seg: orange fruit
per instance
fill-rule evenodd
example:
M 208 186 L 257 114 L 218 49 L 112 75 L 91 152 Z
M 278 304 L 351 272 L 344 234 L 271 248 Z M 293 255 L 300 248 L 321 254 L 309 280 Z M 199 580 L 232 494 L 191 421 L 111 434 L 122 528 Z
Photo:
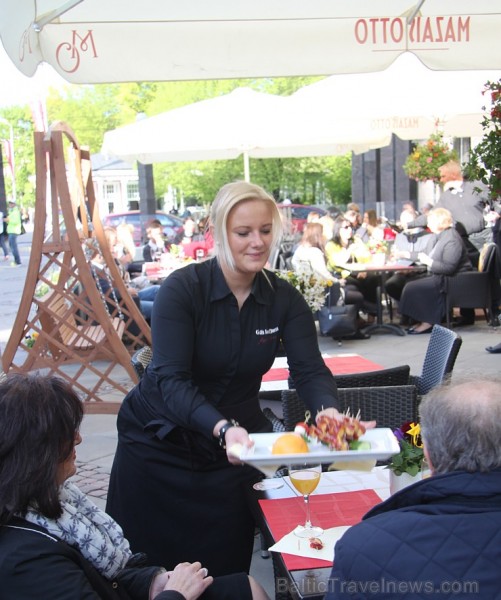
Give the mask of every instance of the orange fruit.
M 306 441 L 299 435 L 295 433 L 285 433 L 276 439 L 272 447 L 271 454 L 292 454 L 307 453 L 309 450 Z

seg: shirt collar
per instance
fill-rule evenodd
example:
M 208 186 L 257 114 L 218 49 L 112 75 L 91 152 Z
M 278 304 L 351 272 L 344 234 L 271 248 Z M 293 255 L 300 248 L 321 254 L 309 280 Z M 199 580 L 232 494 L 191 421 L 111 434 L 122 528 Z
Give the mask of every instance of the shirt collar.
M 450 181 L 446 183 L 445 188 L 448 191 L 450 191 L 454 193 L 458 193 L 462 191 L 463 181 L 461 180 L 456 180 L 454 181 Z
M 259 304 L 272 304 L 274 295 L 273 278 L 276 277 L 267 270 L 257 273 L 252 286 L 251 293 Z M 212 278 L 213 283 L 210 300 L 215 301 L 223 299 L 231 293 L 225 279 L 221 268 L 216 258 L 211 261 Z

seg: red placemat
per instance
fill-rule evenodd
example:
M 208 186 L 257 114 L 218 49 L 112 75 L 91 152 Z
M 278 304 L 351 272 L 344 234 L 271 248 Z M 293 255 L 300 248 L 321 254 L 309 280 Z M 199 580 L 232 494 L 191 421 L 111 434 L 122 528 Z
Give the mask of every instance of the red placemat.
M 324 358 L 325 363 L 334 375 L 339 374 L 347 374 L 374 371 L 383 369 L 382 366 L 358 355 L 344 356 Z M 270 381 L 287 380 L 289 376 L 289 372 L 288 368 L 271 368 L 262 378 L 262 382 Z
M 332 494 L 313 494 L 310 499 L 312 522 L 319 525 L 325 529 L 338 526 L 357 524 L 370 508 L 381 502 L 381 499 L 374 490 L 363 490 L 354 492 L 344 492 Z M 275 540 L 279 540 L 305 520 L 304 500 L 301 496 L 291 498 L 267 500 L 258 500 Z M 296 570 L 328 567 L 332 565 L 332 561 L 314 559 L 283 553 L 282 556 L 288 570 Z

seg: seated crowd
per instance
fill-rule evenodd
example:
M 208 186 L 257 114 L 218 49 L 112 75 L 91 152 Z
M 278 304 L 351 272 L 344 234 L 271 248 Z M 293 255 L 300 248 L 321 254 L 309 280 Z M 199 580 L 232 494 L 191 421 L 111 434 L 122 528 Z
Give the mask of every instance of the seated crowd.
M 496 224 L 500 222 L 498 210 L 491 206 L 485 196 L 476 192 L 471 182 L 464 182 L 459 163 L 451 161 L 440 168 L 441 179 L 444 189 L 440 199 L 433 208 L 428 206 L 419 215 L 411 202 L 404 203 L 399 219 L 393 227 L 383 219 L 378 219 L 374 210 L 368 210 L 362 215 L 356 204 L 349 205 L 348 209 L 334 218 L 328 216 L 320 217 L 315 211 L 309 214 L 302 238 L 297 244 L 291 263 L 295 270 L 309 268 L 318 278 L 330 283 L 334 281 L 340 285 L 346 304 L 355 304 L 359 315 L 359 339 L 363 339 L 362 329 L 373 320 L 376 311 L 379 276 L 364 272 L 358 273 L 345 268 L 351 263 L 368 263 L 378 247 L 384 247 L 392 262 L 408 265 L 415 264 L 425 266 L 427 271 L 396 273 L 386 278 L 384 290 L 400 316 L 400 324 L 408 327 L 407 332 L 414 335 L 431 332 L 433 325 L 446 321 L 446 305 L 444 291 L 444 278 L 465 271 L 478 269 L 480 252 L 484 244 L 495 241 Z M 460 317 L 452 319 L 455 326 L 474 324 L 474 309 L 460 308 Z M 325 293 L 332 305 L 333 292 L 340 288 L 332 286 Z M 494 297 L 492 309 L 496 317 L 499 299 Z

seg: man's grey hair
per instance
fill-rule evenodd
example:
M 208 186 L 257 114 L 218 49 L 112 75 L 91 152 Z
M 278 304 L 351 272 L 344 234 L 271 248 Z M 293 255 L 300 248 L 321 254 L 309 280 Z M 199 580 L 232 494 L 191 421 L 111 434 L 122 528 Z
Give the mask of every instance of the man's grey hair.
M 489 471 L 501 467 L 501 378 L 472 375 L 460 379 L 454 378 L 453 382 L 439 386 L 430 391 L 422 401 L 419 410 L 422 436 L 436 474 L 463 470 L 468 472 Z

